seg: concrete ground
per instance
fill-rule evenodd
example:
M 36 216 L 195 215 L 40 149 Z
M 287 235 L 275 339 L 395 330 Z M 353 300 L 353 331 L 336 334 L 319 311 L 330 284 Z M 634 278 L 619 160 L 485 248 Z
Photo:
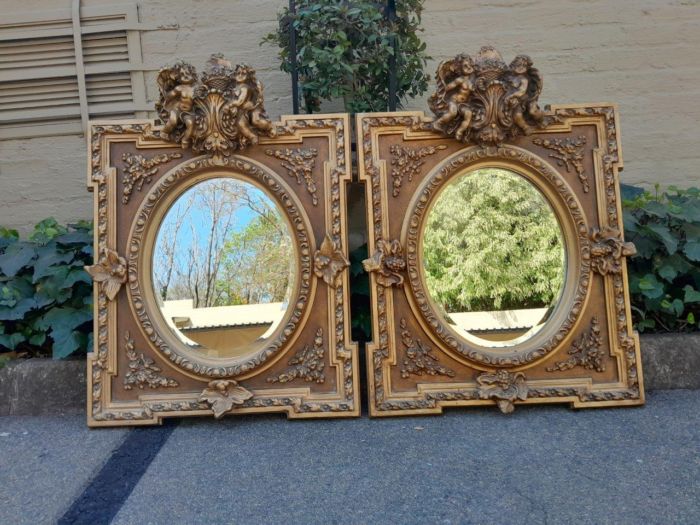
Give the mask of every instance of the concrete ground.
M 494 410 L 451 410 L 441 417 L 307 421 L 288 422 L 281 416 L 254 416 L 219 420 L 191 419 L 157 428 L 130 430 L 87 430 L 83 417 L 0 417 L 0 524 L 73 523 L 157 524 L 224 523 L 248 524 L 463 523 L 494 524 L 541 523 L 700 524 L 700 391 L 662 391 L 649 393 L 646 408 L 573 411 L 563 406 L 520 407 L 507 417 Z

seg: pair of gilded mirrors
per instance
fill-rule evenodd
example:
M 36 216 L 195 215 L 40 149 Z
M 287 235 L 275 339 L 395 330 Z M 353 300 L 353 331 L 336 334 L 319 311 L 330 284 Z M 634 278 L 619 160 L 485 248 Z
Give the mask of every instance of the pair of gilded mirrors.
M 262 86 L 249 66 L 232 64 L 216 54 L 199 76 L 191 65 L 180 62 L 159 71 L 159 121 L 105 121 L 91 123 L 88 182 L 94 195 L 96 264 L 87 268 L 95 283 L 95 349 L 88 357 L 88 421 L 91 426 L 154 424 L 173 416 L 285 412 L 289 418 L 350 417 L 360 415 L 358 345 L 350 337 L 350 288 L 347 200 L 350 183 L 365 185 L 368 255 L 363 265 L 370 278 L 372 339 L 366 346 L 368 406 L 372 417 L 438 413 L 448 406 L 495 405 L 508 414 L 518 404 L 565 402 L 577 407 L 643 404 L 644 397 L 638 338 L 632 327 L 625 259 L 635 248 L 623 238 L 618 177 L 622 165 L 617 109 L 609 104 L 538 107 L 542 78 L 527 56 L 520 55 L 508 65 L 497 51 L 487 46 L 474 56 L 460 55 L 439 65 L 429 105 L 434 117 L 415 111 L 356 115 L 356 160 L 352 156 L 353 131 L 347 114 L 294 115 L 273 123 L 265 113 Z

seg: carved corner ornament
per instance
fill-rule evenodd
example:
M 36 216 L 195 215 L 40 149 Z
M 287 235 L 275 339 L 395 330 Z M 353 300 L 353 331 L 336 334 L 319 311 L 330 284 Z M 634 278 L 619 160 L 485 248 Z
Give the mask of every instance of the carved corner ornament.
M 295 178 L 298 184 L 304 184 L 308 193 L 311 195 L 313 205 L 317 206 L 319 201 L 317 193 L 317 187 L 313 175 L 313 170 L 318 152 L 317 148 L 284 148 L 282 149 L 269 149 L 265 150 L 265 154 L 276 158 L 282 161 L 282 165 L 287 171 L 290 176 Z
M 210 380 L 207 388 L 199 395 L 199 402 L 205 402 L 210 406 L 214 413 L 215 418 L 218 419 L 231 410 L 236 405 L 241 405 L 253 397 L 252 393 L 240 385 L 234 380 Z
M 314 274 L 332 288 L 336 288 L 340 283 L 340 278 L 344 269 L 350 265 L 348 260 L 341 250 L 328 234 L 326 234 L 319 250 L 314 253 Z
M 324 360 L 323 331 L 320 327 L 316 333 L 313 346 L 307 345 L 293 356 L 288 362 L 289 368 L 279 375 L 267 378 L 267 382 L 272 383 L 286 383 L 298 379 L 302 379 L 306 382 L 315 382 L 321 384 L 325 381 L 324 371 L 325 365 Z
M 584 193 L 590 192 L 590 184 L 583 165 L 586 136 L 580 136 L 575 138 L 555 139 L 548 139 L 534 138 L 533 143 L 547 149 L 555 151 L 555 153 L 548 155 L 556 160 L 557 165 L 565 167 L 568 174 L 572 167 L 575 171 L 583 188 Z
M 178 152 L 172 153 L 160 153 L 148 159 L 142 155 L 128 152 L 121 155 L 124 165 L 123 169 L 124 173 L 122 180 L 123 188 L 123 193 L 122 200 L 123 204 L 128 204 L 134 188 L 140 192 L 144 184 L 150 183 L 153 176 L 157 174 L 160 165 L 174 159 L 182 158 L 182 153 Z
M 402 378 L 407 378 L 411 375 L 421 376 L 425 375 L 429 375 L 433 376 L 440 375 L 451 377 L 455 377 L 455 372 L 447 367 L 440 365 L 439 361 L 432 349 L 419 340 L 413 338 L 412 334 L 407 330 L 407 324 L 405 318 L 400 319 L 401 336 L 402 342 L 405 348 L 405 357 L 400 372 Z
M 160 133 L 162 139 L 179 144 L 185 149 L 189 148 L 198 153 L 209 153 L 215 157 L 228 156 L 235 151 L 257 143 L 260 135 L 274 136 L 274 127 L 265 112 L 264 106 L 263 85 L 257 80 L 255 70 L 247 65 L 233 65 L 218 53 L 210 58 L 206 70 L 199 76 L 193 66 L 181 61 L 160 70 L 157 79 L 160 95 L 155 107 L 164 125 Z
M 421 166 L 425 163 L 425 157 L 435 154 L 437 151 L 447 149 L 446 145 L 441 144 L 436 146 L 433 145 L 416 148 L 398 145 L 391 145 L 390 152 L 392 156 L 391 164 L 392 168 L 391 172 L 392 182 L 392 196 L 395 197 L 399 196 L 401 186 L 405 177 L 410 182 L 414 176 L 419 174 Z
M 602 347 L 602 341 L 600 324 L 596 316 L 592 317 L 590 329 L 579 337 L 568 351 L 569 357 L 565 360 L 557 362 L 546 369 L 550 372 L 568 370 L 578 366 L 599 372 L 605 372 L 604 353 Z
M 98 282 L 109 300 L 114 300 L 121 287 L 127 281 L 127 265 L 126 260 L 115 251 L 110 249 L 104 249 L 97 264 L 83 267 L 96 283 Z
M 505 370 L 498 370 L 493 373 L 484 373 L 476 377 L 478 385 L 478 394 L 480 399 L 494 399 L 502 413 L 509 414 L 514 411 L 514 400 L 526 400 L 528 395 L 528 388 L 525 379 L 525 375 L 521 372 L 512 373 Z
M 621 263 L 623 257 L 628 257 L 636 255 L 636 249 L 633 243 L 624 241 L 618 229 L 607 226 L 601 229 L 595 227 L 591 229 L 590 235 L 591 245 L 591 265 L 592 269 L 604 276 L 610 274 L 615 274 L 620 273 L 622 268 Z
M 474 56 L 460 54 L 450 60 L 443 61 L 438 67 L 436 74 L 437 89 L 429 98 L 429 107 L 435 115 L 432 128 L 465 143 L 470 142 L 484 146 L 499 145 L 506 139 L 529 134 L 538 128 L 543 128 L 555 120 L 555 116 L 540 109 L 538 103 L 543 83 L 542 77 L 527 55 L 517 55 L 510 64 L 506 64 L 499 52 L 491 46 L 485 46 Z
M 376 248 L 374 253 L 370 258 L 363 260 L 363 266 L 366 272 L 370 273 L 375 272 L 377 283 L 384 287 L 402 286 L 404 281 L 403 273 L 406 268 L 406 262 L 403 253 L 403 248 L 398 240 L 387 241 L 383 239 L 379 239 L 376 244 Z
M 129 371 L 125 374 L 124 383 L 124 390 L 130 390 L 136 387 L 140 389 L 147 387 L 152 389 L 161 388 L 170 388 L 179 386 L 179 382 L 161 375 L 162 370 L 154 364 L 154 360 L 136 352 L 134 340 L 130 337 L 130 333 L 126 330 L 125 335 L 125 347 L 126 355 L 129 361 L 128 365 Z

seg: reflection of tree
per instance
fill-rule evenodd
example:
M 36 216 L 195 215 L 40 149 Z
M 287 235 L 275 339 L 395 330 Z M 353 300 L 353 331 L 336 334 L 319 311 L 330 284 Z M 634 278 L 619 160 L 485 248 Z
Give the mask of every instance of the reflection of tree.
M 222 178 L 208 180 L 196 185 L 184 193 L 169 210 L 160 228 L 154 256 L 154 284 L 161 300 L 192 299 L 195 308 L 235 304 L 282 301 L 289 282 L 289 270 L 292 252 L 288 229 L 272 201 L 258 189 L 247 183 Z
M 550 305 L 561 287 L 563 276 L 563 248 L 559 226 L 551 209 L 536 189 L 523 178 L 501 170 L 485 169 L 463 177 L 443 190 L 429 215 L 424 237 L 424 261 L 428 287 L 432 297 L 450 312 L 528 308 Z
M 293 256 L 291 242 L 286 226 L 280 216 L 274 213 L 265 213 L 256 217 L 243 231 L 233 233 L 226 244 L 225 251 L 227 255 L 217 286 L 222 304 L 251 304 L 283 301 L 290 281 L 290 262 Z

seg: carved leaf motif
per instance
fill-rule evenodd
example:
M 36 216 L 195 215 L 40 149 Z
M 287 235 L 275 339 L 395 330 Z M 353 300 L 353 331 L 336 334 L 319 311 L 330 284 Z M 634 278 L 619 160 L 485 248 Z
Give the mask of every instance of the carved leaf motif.
M 432 128 L 463 142 L 474 142 L 480 145 L 499 145 L 506 139 L 533 132 L 535 128 L 542 128 L 557 119 L 553 113 L 546 113 L 539 108 L 538 99 L 542 89 L 542 77 L 527 55 L 519 55 L 507 66 L 497 49 L 485 45 L 474 57 L 462 54 L 439 64 L 436 76 L 437 89 L 429 99 L 429 107 L 436 116 Z
M 122 200 L 123 204 L 128 204 L 135 186 L 137 191 L 141 191 L 144 183 L 150 183 L 153 176 L 157 174 L 160 165 L 174 159 L 182 158 L 182 153 L 176 152 L 174 153 L 164 153 L 156 155 L 148 159 L 142 155 L 130 153 L 124 153 L 122 157 L 124 164 L 123 170 L 124 174 L 122 179 L 123 189 L 123 195 Z
M 425 163 L 424 158 L 435 153 L 439 150 L 443 150 L 448 147 L 442 144 L 435 146 L 427 146 L 419 148 L 414 148 L 398 145 L 391 145 L 390 150 L 392 157 L 391 163 L 392 167 L 391 175 L 392 177 L 392 196 L 397 197 L 400 193 L 400 189 L 405 176 L 411 182 L 414 175 L 419 174 L 421 166 Z
M 265 153 L 283 161 L 282 166 L 287 170 L 289 175 L 295 178 L 298 184 L 305 184 L 307 192 L 312 196 L 312 205 L 317 206 L 318 202 L 317 189 L 315 181 L 313 177 L 313 170 L 318 152 L 317 148 L 297 148 L 295 149 L 285 148 L 276 150 L 266 149 Z
M 584 151 L 586 140 L 586 136 L 579 136 L 578 138 L 554 139 L 545 139 L 537 138 L 533 139 L 533 143 L 548 149 L 554 150 L 556 153 L 548 155 L 556 160 L 559 166 L 564 166 L 567 172 L 573 167 L 577 174 L 585 193 L 589 192 L 590 188 L 588 177 L 585 173 L 583 162 L 584 160 Z
M 632 256 L 636 254 L 636 249 L 633 243 L 623 241 L 619 230 L 615 228 L 605 227 L 602 230 L 595 227 L 591 229 L 590 238 L 592 242 L 591 249 L 591 268 L 602 275 L 615 274 L 620 273 L 622 268 L 621 263 L 622 258 Z
M 279 375 L 267 378 L 267 382 L 272 383 L 276 382 L 285 383 L 298 379 L 302 379 L 306 382 L 324 383 L 325 379 L 324 372 L 325 365 L 324 360 L 323 331 L 320 327 L 316 333 L 313 346 L 306 345 L 302 350 L 298 351 L 288 363 L 291 367 Z
M 384 287 L 399 286 L 403 285 L 404 279 L 400 272 L 404 271 L 406 267 L 406 262 L 403 255 L 403 250 L 398 240 L 388 241 L 381 239 L 376 242 L 376 249 L 373 255 L 369 258 L 363 261 L 363 266 L 366 272 L 376 272 L 376 279 L 379 284 Z
M 336 288 L 338 286 L 341 274 L 344 269 L 349 266 L 349 262 L 341 250 L 337 248 L 336 244 L 327 233 L 319 249 L 314 253 L 314 272 L 317 277 L 322 278 L 325 283 L 332 288 Z
M 163 387 L 163 388 L 178 387 L 178 382 L 160 374 L 161 369 L 155 365 L 154 360 L 136 352 L 134 340 L 130 336 L 128 330 L 125 334 L 126 341 L 125 346 L 126 355 L 129 360 L 129 371 L 125 374 L 124 385 L 124 390 L 130 390 L 136 387 L 143 390 L 146 386 L 152 389 Z
M 219 419 L 236 405 L 240 405 L 253 397 L 252 393 L 240 385 L 234 380 L 213 380 L 208 383 L 208 387 L 200 394 L 199 401 L 208 403 L 211 407 L 214 413 L 215 418 Z
M 556 362 L 554 365 L 547 368 L 548 372 L 569 370 L 577 366 L 601 372 L 605 372 L 604 353 L 602 347 L 603 341 L 602 341 L 600 325 L 596 315 L 591 319 L 591 326 L 588 332 L 581 335 L 573 344 L 567 353 L 571 356 L 563 361 Z
M 402 330 L 402 342 L 406 350 L 403 365 L 400 370 L 402 378 L 407 378 L 411 375 L 423 376 L 424 375 L 429 375 L 433 376 L 440 375 L 451 377 L 455 377 L 455 372 L 447 367 L 440 365 L 438 358 L 434 355 L 431 348 L 425 345 L 422 341 L 414 339 L 412 335 L 407 329 L 407 324 L 405 318 L 400 319 L 400 326 Z
M 127 277 L 126 270 L 126 260 L 118 255 L 116 251 L 109 249 L 105 249 L 96 265 L 86 266 L 84 268 L 94 281 L 99 283 L 109 300 L 114 300 L 121 287 L 126 281 Z
M 480 399 L 494 399 L 502 412 L 507 414 L 514 412 L 514 400 L 526 400 L 528 395 L 528 388 L 525 379 L 525 375 L 521 372 L 510 373 L 506 370 L 498 370 L 493 373 L 483 373 L 476 378 L 478 385 L 478 392 Z

